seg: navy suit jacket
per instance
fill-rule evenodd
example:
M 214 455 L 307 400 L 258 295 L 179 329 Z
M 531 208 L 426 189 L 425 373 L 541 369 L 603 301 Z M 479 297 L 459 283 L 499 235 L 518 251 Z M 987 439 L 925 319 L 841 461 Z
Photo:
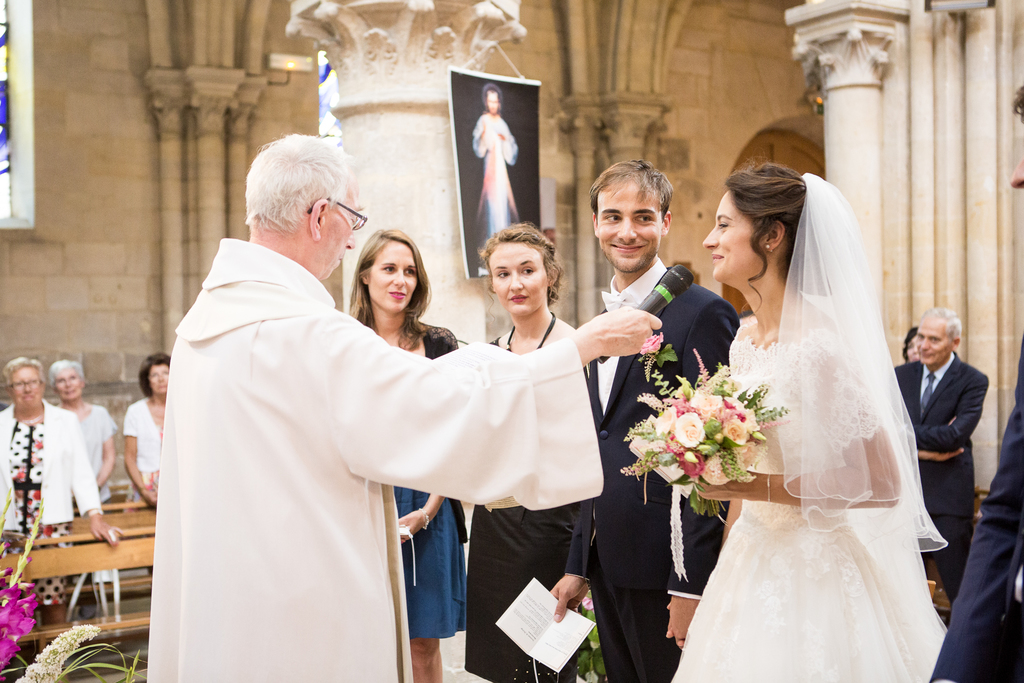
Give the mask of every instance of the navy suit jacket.
M 915 430 L 918 450 L 949 452 L 963 447 L 965 452 L 944 462 L 919 461 L 924 501 L 929 514 L 972 517 L 974 513 L 974 469 L 971 437 L 980 419 L 989 382 L 988 377 L 956 357 L 933 391 L 932 396 L 922 415 L 920 404 L 921 383 L 925 368 L 921 362 L 908 363 L 895 368 L 901 392 Z
M 638 355 L 619 359 L 606 411 L 602 414 L 598 391 L 597 361 L 589 366 L 588 382 L 604 473 L 604 489 L 600 496 L 582 503 L 580 518 L 575 528 L 565 572 L 586 577 L 595 517 L 597 526 L 596 543 L 602 569 L 612 586 L 635 589 L 667 589 L 700 595 L 717 561 L 724 525 L 718 518 L 696 515 L 684 500 L 682 521 L 688 582 L 677 579 L 672 566 L 670 542 L 670 488 L 657 473 L 646 477 L 646 505 L 643 479 L 625 475 L 620 470 L 637 462 L 624 439 L 629 430 L 654 412 L 636 399 L 641 393 L 657 393 L 653 377 L 648 382 Z M 698 350 L 706 367 L 713 374 L 719 363 L 728 364 L 729 348 L 738 328 L 738 315 L 727 301 L 696 284 L 672 302 L 661 312 L 663 344 L 672 344 L 679 361 L 665 363 L 659 371 L 675 386 L 677 374 L 695 382 L 699 372 L 694 350 Z
M 980 520 L 976 528 L 961 588 L 953 607 L 950 626 L 940 653 L 933 676 L 963 683 L 995 683 L 1024 680 L 1024 648 L 1022 644 L 1023 627 L 1021 605 L 1014 598 L 1015 577 L 1024 564 L 1024 516 L 1024 420 L 1023 409 L 1024 351 L 1023 347 L 1015 395 L 1016 404 L 1011 414 L 1004 434 L 998 471 L 992 482 L 990 495 L 982 503 Z

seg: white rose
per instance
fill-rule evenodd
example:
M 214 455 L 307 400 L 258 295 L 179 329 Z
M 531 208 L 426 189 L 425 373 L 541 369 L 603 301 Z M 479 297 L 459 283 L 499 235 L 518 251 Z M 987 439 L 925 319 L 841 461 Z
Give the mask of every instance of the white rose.
M 707 416 L 712 414 L 719 410 L 723 405 L 723 397 L 701 393 L 696 393 L 690 400 L 690 404 L 701 413 L 701 415 Z
M 722 429 L 724 436 L 741 446 L 746 444 L 749 435 L 745 426 L 741 420 L 733 419 L 728 421 L 724 424 Z
M 654 427 L 656 432 L 660 435 L 665 435 L 670 434 L 675 422 L 675 412 L 673 408 L 665 411 L 654 420 Z
M 677 441 L 686 448 L 693 448 L 697 446 L 704 440 L 705 434 L 704 426 L 699 416 L 693 413 L 685 413 L 675 420 L 674 433 Z

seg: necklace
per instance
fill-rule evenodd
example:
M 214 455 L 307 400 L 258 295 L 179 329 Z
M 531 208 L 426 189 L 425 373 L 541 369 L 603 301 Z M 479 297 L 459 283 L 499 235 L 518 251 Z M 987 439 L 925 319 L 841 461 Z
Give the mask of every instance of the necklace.
M 540 349 L 543 345 L 553 329 L 556 321 L 555 313 L 551 312 L 551 320 L 547 329 L 540 343 L 537 348 Z M 507 342 L 507 350 L 511 351 L 511 343 L 515 330 L 515 326 L 511 329 Z
M 45 415 L 45 412 L 38 414 L 38 416 L 30 419 L 19 419 L 18 421 L 24 424 L 29 425 L 34 425 L 40 423 L 43 419 Z

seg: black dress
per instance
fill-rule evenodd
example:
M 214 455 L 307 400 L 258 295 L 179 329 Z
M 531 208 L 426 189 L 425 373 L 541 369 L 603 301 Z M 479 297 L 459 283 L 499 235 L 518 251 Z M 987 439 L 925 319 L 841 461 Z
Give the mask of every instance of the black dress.
M 467 590 L 466 671 L 496 683 L 534 683 L 534 661 L 494 624 L 534 577 L 550 590 L 564 575 L 572 535 L 580 509 L 579 502 L 551 509 L 534 511 L 519 506 L 488 511 L 482 504 L 474 508 L 471 529 Z M 574 656 L 558 674 L 539 662 L 535 666 L 539 680 L 548 683 L 574 683 L 577 679 L 577 664 Z

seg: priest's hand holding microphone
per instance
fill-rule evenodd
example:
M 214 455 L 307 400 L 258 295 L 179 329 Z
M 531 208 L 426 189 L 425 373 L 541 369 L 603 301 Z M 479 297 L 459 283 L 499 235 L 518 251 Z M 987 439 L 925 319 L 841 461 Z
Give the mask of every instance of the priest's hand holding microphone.
M 571 338 L 576 343 L 584 366 L 596 358 L 603 362 L 610 356 L 630 356 L 638 352 L 646 339 L 661 326 L 661 322 L 656 316 L 671 300 L 685 292 L 693 282 L 693 274 L 683 266 L 677 265 L 668 270 L 638 309 L 624 308 L 600 315 L 578 328 Z

